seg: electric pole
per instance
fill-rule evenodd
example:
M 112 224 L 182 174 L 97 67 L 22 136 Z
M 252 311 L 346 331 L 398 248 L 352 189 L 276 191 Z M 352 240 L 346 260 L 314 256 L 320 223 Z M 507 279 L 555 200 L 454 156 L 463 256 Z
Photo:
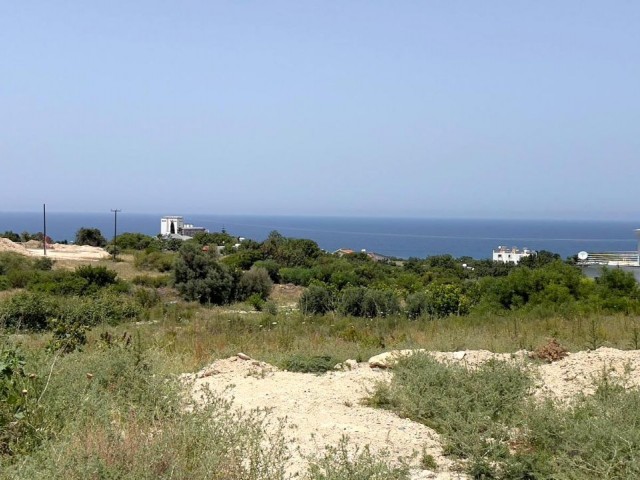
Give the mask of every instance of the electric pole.
M 44 256 L 48 255 L 47 254 L 47 240 L 46 219 L 46 204 L 43 204 L 43 242 Z
M 113 251 L 113 259 L 114 263 L 116 261 L 117 249 L 117 213 L 122 211 L 119 209 L 110 209 L 112 210 L 110 211 L 114 213 L 114 230 Z

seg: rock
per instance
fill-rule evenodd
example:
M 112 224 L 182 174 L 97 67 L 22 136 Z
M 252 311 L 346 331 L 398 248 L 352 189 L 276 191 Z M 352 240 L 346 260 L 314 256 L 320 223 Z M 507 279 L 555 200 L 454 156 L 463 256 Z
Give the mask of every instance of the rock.
M 453 359 L 458 360 L 462 360 L 466 356 L 466 352 L 464 351 L 457 351 L 453 353 Z
M 357 369 L 358 367 L 358 363 L 356 360 L 352 359 L 349 359 L 345 361 L 344 364 L 345 369 L 352 370 Z
M 417 349 L 415 350 L 407 349 L 405 350 L 399 350 L 388 352 L 383 353 L 370 358 L 368 363 L 371 368 L 392 368 L 397 362 L 401 358 L 405 356 L 410 356 L 417 352 L 424 352 L 424 349 Z
M 237 358 L 241 359 L 242 360 L 247 360 L 245 361 L 251 360 L 251 357 L 241 352 L 237 354 Z

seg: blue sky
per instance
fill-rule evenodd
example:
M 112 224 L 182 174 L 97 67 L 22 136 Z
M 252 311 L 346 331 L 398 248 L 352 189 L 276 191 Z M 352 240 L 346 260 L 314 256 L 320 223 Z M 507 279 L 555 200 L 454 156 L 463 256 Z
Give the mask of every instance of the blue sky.
M 637 219 L 640 161 L 640 3 L 633 1 L 466 1 L 148 1 L 2 2 L 0 8 L 0 211 L 36 211 L 46 202 L 51 211 L 106 211 L 116 207 L 130 212 L 453 217 Z

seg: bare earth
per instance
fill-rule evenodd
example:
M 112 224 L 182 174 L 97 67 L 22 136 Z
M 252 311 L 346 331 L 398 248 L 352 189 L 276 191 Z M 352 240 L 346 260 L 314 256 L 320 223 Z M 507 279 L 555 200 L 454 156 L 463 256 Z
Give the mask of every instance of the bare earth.
M 52 244 L 47 246 L 47 257 L 61 260 L 65 259 L 70 260 L 101 260 L 109 257 L 108 252 L 102 248 L 96 247 L 59 244 Z M 0 252 L 11 252 L 27 256 L 44 256 L 44 249 L 40 246 L 36 248 L 35 242 L 30 242 L 26 245 L 20 243 L 16 243 L 4 238 L 0 238 Z
M 204 385 L 225 398 L 232 399 L 237 406 L 247 410 L 268 408 L 272 419 L 286 419 L 285 435 L 292 455 L 290 472 L 294 477 L 305 470 L 307 456 L 321 452 L 324 445 L 337 445 L 342 435 L 348 435 L 351 445 L 370 446 L 372 452 L 388 451 L 390 461 L 405 460 L 412 466 L 412 479 L 462 479 L 467 477 L 456 472 L 453 463 L 443 456 L 438 434 L 429 428 L 385 411 L 364 406 L 360 403 L 377 381 L 389 381 L 393 370 L 370 367 L 370 363 L 352 364 L 352 368 L 320 375 L 286 372 L 262 362 L 233 357 L 216 361 L 199 372 L 184 376 L 194 381 L 192 394 L 200 400 L 199 391 Z M 631 388 L 640 386 L 640 351 L 624 351 L 608 348 L 602 348 L 589 352 L 577 352 L 554 364 L 540 364 L 526 363 L 538 379 L 533 395 L 540 397 L 550 396 L 560 401 L 568 401 L 580 392 L 592 393 L 592 381 L 605 375 Z M 493 358 L 516 362 L 525 362 L 526 352 L 511 354 L 496 354 L 486 351 L 467 351 L 463 352 L 430 352 L 441 362 L 461 362 L 472 367 Z M 435 458 L 438 465 L 437 471 L 422 470 L 418 465 L 423 449 Z M 388 353 L 381 356 L 384 361 L 391 363 L 394 355 Z M 381 359 L 379 355 L 369 361 L 374 364 Z

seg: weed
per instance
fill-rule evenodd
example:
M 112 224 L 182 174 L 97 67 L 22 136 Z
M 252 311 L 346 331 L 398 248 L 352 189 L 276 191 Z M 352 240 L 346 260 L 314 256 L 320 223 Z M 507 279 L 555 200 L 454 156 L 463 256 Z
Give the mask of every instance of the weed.
M 350 448 L 348 438 L 343 436 L 337 446 L 327 446 L 323 455 L 315 459 L 311 459 L 309 471 L 306 480 L 409 480 L 408 469 L 404 466 L 393 466 L 382 458 L 377 457 L 372 454 L 368 446 L 361 449 L 357 447 Z

